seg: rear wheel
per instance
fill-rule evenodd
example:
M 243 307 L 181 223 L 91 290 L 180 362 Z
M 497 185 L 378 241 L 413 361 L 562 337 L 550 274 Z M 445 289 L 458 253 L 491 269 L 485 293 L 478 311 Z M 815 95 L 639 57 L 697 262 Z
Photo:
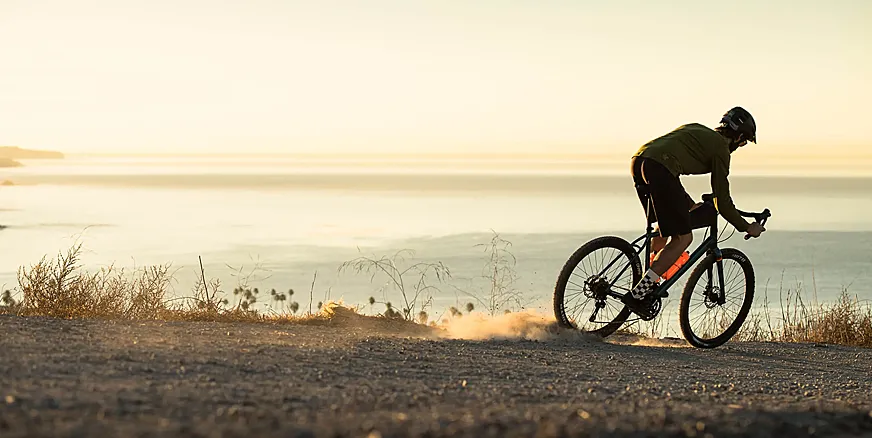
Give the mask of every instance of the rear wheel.
M 563 327 L 576 329 L 605 337 L 615 332 L 629 317 L 630 311 L 620 300 L 607 294 L 610 289 L 616 292 L 628 293 L 642 277 L 642 265 L 632 245 L 622 238 L 613 236 L 606 236 L 589 241 L 573 253 L 563 267 L 558 277 L 553 298 L 555 316 L 559 324 Z
M 755 278 L 751 261 L 738 249 L 728 248 L 722 250 L 722 259 L 719 263 L 713 254 L 708 256 L 694 268 L 686 284 L 681 299 L 679 314 L 679 321 L 683 335 L 691 345 L 701 348 L 715 348 L 727 342 L 738 332 L 748 315 L 753 299 L 755 284 Z

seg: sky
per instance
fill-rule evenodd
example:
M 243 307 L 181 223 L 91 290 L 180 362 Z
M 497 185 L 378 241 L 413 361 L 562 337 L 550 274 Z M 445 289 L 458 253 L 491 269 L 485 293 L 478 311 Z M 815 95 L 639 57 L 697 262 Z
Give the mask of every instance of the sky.
M 636 1 L 402 0 L 244 0 L 0 0 L 0 144 L 74 152 L 131 153 L 486 153 L 632 153 L 641 144 L 684 123 L 697 122 L 714 127 L 727 109 L 741 104 L 757 118 L 759 142 L 752 155 L 827 154 L 869 157 L 872 140 L 872 48 L 872 2 L 837 0 Z

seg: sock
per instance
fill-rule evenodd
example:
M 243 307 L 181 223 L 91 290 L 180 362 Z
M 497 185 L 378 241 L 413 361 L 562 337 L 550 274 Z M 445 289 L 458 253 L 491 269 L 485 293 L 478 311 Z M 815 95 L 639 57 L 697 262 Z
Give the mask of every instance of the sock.
M 634 299 L 640 299 L 652 292 L 657 286 L 659 284 L 660 276 L 650 268 L 647 273 L 633 289 L 631 293 Z

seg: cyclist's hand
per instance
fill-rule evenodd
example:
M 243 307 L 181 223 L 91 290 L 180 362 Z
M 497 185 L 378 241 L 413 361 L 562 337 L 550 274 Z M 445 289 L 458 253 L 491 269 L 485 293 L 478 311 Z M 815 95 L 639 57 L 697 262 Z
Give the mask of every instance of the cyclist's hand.
M 750 224 L 746 232 L 747 236 L 754 237 L 758 237 L 766 230 L 760 223 L 755 221 L 755 222 Z

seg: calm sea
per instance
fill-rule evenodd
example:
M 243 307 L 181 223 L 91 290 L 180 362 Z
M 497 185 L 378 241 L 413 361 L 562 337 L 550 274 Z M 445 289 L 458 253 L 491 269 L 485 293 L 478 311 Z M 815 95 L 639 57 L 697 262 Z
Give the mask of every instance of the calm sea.
M 436 293 L 436 305 L 469 302 L 463 293 L 488 287 L 480 278 L 487 256 L 482 247 L 495 233 L 512 244 L 510 248 L 517 260 L 515 285 L 530 305 L 550 312 L 549 301 L 556 276 L 566 258 L 589 238 L 611 233 L 631 240 L 641 234 L 644 220 L 624 163 L 597 158 L 547 159 L 330 159 L 276 156 L 272 157 L 195 157 L 151 158 L 74 157 L 59 161 L 26 161 L 26 167 L 0 170 L 0 178 L 16 185 L 0 187 L 0 284 L 9 289 L 16 287 L 16 270 L 82 242 L 84 267 L 92 270 L 109 264 L 129 268 L 170 262 L 175 270 L 175 294 L 187 296 L 199 272 L 198 255 L 203 257 L 207 277 L 220 278 L 228 291 L 244 279 L 263 290 L 293 288 L 302 307 L 308 306 L 310 287 L 314 301 L 340 298 L 351 304 L 366 304 L 368 297 L 399 301 L 390 291 L 381 291 L 385 278 L 337 271 L 342 262 L 361 256 L 387 257 L 402 249 L 414 250 L 398 266 L 440 261 L 451 270 L 453 278 Z M 748 254 L 756 269 L 759 295 L 765 290 L 776 300 L 779 287 L 817 291 L 818 300 L 831 300 L 845 288 L 862 299 L 872 298 L 872 178 L 774 177 L 739 175 L 732 177 L 733 196 L 740 209 L 754 211 L 770 208 L 773 215 L 762 238 L 745 242 L 738 233 L 720 245 L 737 247 Z M 688 191 L 697 198 L 708 189 L 707 177 L 683 178 Z

